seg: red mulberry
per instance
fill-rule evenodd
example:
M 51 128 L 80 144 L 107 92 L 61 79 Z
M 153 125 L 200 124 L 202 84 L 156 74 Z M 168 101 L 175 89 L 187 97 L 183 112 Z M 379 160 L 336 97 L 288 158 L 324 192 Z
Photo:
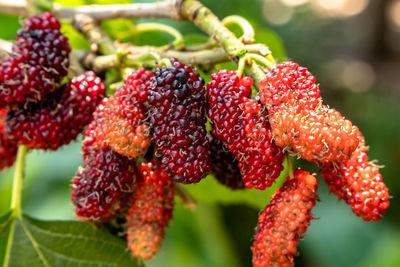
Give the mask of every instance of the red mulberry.
M 358 140 L 355 133 L 357 129 L 350 121 L 345 119 L 340 113 L 323 105 L 318 86 L 315 83 L 315 79 L 309 71 L 295 63 L 291 62 L 287 62 L 279 65 L 266 75 L 265 79 L 259 85 L 261 101 L 268 109 L 270 123 L 273 130 L 273 137 L 277 145 L 297 154 L 304 159 L 318 163 L 323 163 L 340 160 L 345 160 L 349 158 L 358 145 Z
M 107 99 L 104 99 L 97 110 L 99 126 L 97 130 L 98 132 L 98 142 L 108 144 L 113 150 L 122 155 L 134 158 L 145 154 L 151 143 L 150 128 L 146 120 L 145 112 L 147 108 L 147 90 L 152 73 L 143 69 L 140 69 L 129 76 L 122 87 L 116 90 L 115 94 Z
M 92 128 L 96 123 L 91 123 L 85 132 L 84 137 L 83 149 L 84 155 L 84 168 L 80 168 L 73 180 L 71 195 L 71 199 L 75 207 L 75 212 L 78 219 L 92 222 L 96 224 L 106 221 L 122 212 L 128 200 L 136 185 L 137 177 L 137 171 L 136 162 L 115 152 L 108 148 L 102 149 L 92 146 L 94 144 L 89 140 L 95 140 L 95 133 Z
M 0 109 L 0 170 L 5 169 L 3 168 L 9 167 L 13 164 L 16 158 L 17 150 L 17 144 L 14 140 L 10 138 L 6 132 L 6 122 L 5 117 L 6 119 L 7 110 L 5 109 Z
M 278 109 L 281 104 L 288 103 L 302 109 L 312 110 L 318 106 L 321 100 L 321 94 L 315 78 L 306 68 L 300 66 L 296 63 L 292 62 L 284 62 L 286 63 L 279 64 L 270 72 L 259 85 L 261 102 L 267 107 L 269 112 L 274 113 Z
M 105 88 L 100 78 L 96 77 L 93 73 L 89 72 L 85 74 L 74 78 L 65 86 L 61 87 L 59 92 L 55 97 L 34 105 L 28 109 L 23 109 L 9 112 L 7 119 L 7 130 L 12 137 L 20 143 L 26 145 L 30 148 L 50 149 L 54 150 L 62 145 L 67 144 L 77 136 L 92 119 L 92 114 L 96 108 L 104 94 Z
M 208 153 L 208 141 L 206 135 L 205 122 L 204 81 L 197 72 L 190 67 L 181 63 L 175 59 L 171 59 L 172 67 L 168 67 L 164 66 L 156 70 L 155 75 L 152 80 L 148 94 L 149 103 L 151 107 L 150 112 L 150 116 L 154 131 L 154 138 L 156 145 L 157 152 L 162 155 L 162 166 L 176 181 L 184 183 L 194 183 L 199 181 L 207 175 L 211 168 L 211 165 Z
M 212 121 L 213 127 L 212 133 L 220 140 L 223 141 L 238 161 L 238 165 L 241 171 L 243 180 L 246 187 L 251 188 L 264 189 L 272 184 L 274 180 L 278 177 L 283 168 L 282 164 L 283 158 L 283 151 L 273 143 L 272 138 L 271 130 L 258 102 L 249 98 L 251 91 L 252 79 L 248 77 L 238 78 L 235 71 L 231 71 L 223 70 L 211 76 L 212 80 L 208 83 L 207 88 L 208 115 Z
M 17 105 L 20 106 L 41 101 L 48 95 L 56 90 L 56 85 L 67 73 L 69 65 L 69 59 L 70 47 L 67 38 L 60 31 L 60 25 L 56 19 L 48 12 L 43 15 L 30 17 L 24 24 L 24 29 L 19 31 L 10 56 L 4 59 L 0 67 L 0 106 L 9 106 L 13 108 Z
M 40 30 L 52 29 L 59 30 L 61 26 L 59 22 L 51 13 L 47 12 L 46 12 L 39 16 L 35 15 L 31 16 L 24 21 L 23 24 L 24 29 L 29 30 L 37 30 L 42 29 Z
M 298 242 L 309 226 L 312 217 L 310 213 L 315 204 L 316 197 L 317 179 L 307 171 L 297 169 L 294 173 L 294 179 L 287 179 L 283 186 L 274 194 L 271 201 L 259 216 L 257 228 L 252 249 L 253 255 L 253 267 L 272 266 L 293 266 L 293 256 L 297 251 Z
M 139 257 L 143 259 L 148 260 L 156 253 L 161 245 L 164 235 L 165 228 L 168 224 L 172 216 L 172 212 L 174 204 L 174 184 L 172 178 L 162 169 L 158 161 L 154 160 L 148 163 L 143 163 L 139 165 L 139 169 L 142 179 L 139 181 L 137 189 L 130 199 L 131 204 L 127 216 L 128 229 L 127 238 L 128 245 L 131 250 L 134 257 Z
M 223 143 L 214 136 L 212 135 L 208 135 L 210 146 L 210 157 L 212 164 L 212 173 L 220 183 L 232 189 L 240 189 L 244 188 L 244 184 L 241 175 L 240 170 L 237 165 L 236 159 L 230 151 L 223 147 Z
M 364 136 L 358 131 L 358 136 L 360 143 L 358 147 L 352 155 L 350 159 L 348 160 L 325 164 L 322 169 L 322 176 L 328 184 L 330 189 L 340 198 L 346 201 L 352 208 L 355 214 L 361 217 L 366 221 L 377 221 L 381 219 L 386 210 L 389 206 L 389 192 L 382 180 L 382 176 L 379 171 L 379 167 L 372 162 L 369 162 L 367 154 L 368 148 L 365 144 Z

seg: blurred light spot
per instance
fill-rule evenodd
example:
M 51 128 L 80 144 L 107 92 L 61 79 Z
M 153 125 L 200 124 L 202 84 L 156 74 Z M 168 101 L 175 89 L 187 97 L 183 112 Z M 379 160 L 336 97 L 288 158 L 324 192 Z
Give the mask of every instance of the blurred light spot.
M 343 85 L 351 90 L 356 91 L 365 91 L 369 89 L 373 84 L 375 80 L 375 73 L 371 65 L 363 61 L 355 60 L 347 63 L 344 68 L 343 75 Z
M 388 18 L 390 23 L 394 29 L 395 30 L 400 31 L 400 2 L 399 0 L 397 1 L 392 1 L 388 7 L 387 12 Z
M 312 0 L 312 7 L 317 14 L 323 17 L 344 18 L 357 15 L 358 14 L 365 10 L 369 3 L 369 0 Z
M 282 3 L 288 6 L 299 6 L 305 4 L 306 4 L 310 1 L 308 0 L 281 0 Z
M 373 84 L 375 80 L 375 73 L 371 65 L 363 61 L 354 59 L 345 58 L 341 58 L 332 61 L 325 65 L 323 74 L 326 81 L 330 83 L 333 88 L 347 88 L 353 91 L 359 92 L 368 90 Z
M 282 4 L 279 0 L 264 0 L 263 8 L 263 12 L 264 16 L 267 20 L 273 24 L 280 25 L 285 24 L 290 21 L 292 17 L 294 12 L 293 7 L 286 5 Z

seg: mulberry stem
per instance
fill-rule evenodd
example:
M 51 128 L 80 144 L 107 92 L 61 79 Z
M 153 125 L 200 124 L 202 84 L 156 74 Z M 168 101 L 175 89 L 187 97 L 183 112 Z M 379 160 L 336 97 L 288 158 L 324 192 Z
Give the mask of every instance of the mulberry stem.
M 181 199 L 184 206 L 191 210 L 194 210 L 197 206 L 198 205 L 196 201 L 182 185 L 178 183 L 175 183 L 176 189 L 176 193 Z
M 228 26 L 234 24 L 238 25 L 241 28 L 243 32 L 242 36 L 239 38 L 242 42 L 246 44 L 250 44 L 254 43 L 255 39 L 255 35 L 254 30 L 250 23 L 247 20 L 240 16 L 236 15 L 232 15 L 226 17 L 221 21 L 224 26 Z
M 20 145 L 18 149 L 16 164 L 14 175 L 13 185 L 12 190 L 12 195 L 10 208 L 13 210 L 13 213 L 19 216 L 21 213 L 21 204 L 22 188 L 24 173 L 25 158 L 27 151 L 27 147 L 23 145 Z
M 187 20 L 191 21 L 202 30 L 208 34 L 216 39 L 224 48 L 224 49 L 229 55 L 234 57 L 243 55 L 247 52 L 243 43 L 237 39 L 235 35 L 225 27 L 213 13 L 199 2 L 194 0 L 183 0 L 182 3 L 180 13 L 183 18 Z
M 293 165 L 292 158 L 287 152 L 286 154 L 286 159 L 288 171 L 289 176 L 291 179 L 294 178 L 294 174 Z

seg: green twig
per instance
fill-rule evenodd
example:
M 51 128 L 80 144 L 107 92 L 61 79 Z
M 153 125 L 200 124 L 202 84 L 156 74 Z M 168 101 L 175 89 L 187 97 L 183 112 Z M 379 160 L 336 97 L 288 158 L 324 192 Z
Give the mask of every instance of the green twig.
M 107 34 L 103 30 L 94 20 L 94 19 L 88 16 L 84 15 L 76 15 L 73 22 L 73 26 L 80 32 L 90 41 L 91 45 L 91 50 L 94 52 L 99 52 L 107 55 L 116 53 L 116 48 L 113 42 Z
M 182 17 L 187 20 L 192 21 L 196 25 L 202 30 L 217 40 L 223 47 L 228 54 L 233 57 L 240 56 L 246 53 L 246 50 L 244 45 L 241 41 L 237 39 L 235 35 L 225 27 L 213 13 L 199 2 L 195 0 L 183 0 L 182 3 L 180 13 Z

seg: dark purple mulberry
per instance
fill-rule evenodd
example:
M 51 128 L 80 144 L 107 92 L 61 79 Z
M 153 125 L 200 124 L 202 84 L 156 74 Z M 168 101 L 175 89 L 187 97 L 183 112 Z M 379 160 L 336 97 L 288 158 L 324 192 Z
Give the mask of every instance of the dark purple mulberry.
M 237 165 L 237 161 L 232 153 L 226 148 L 224 148 L 223 143 L 214 136 L 209 133 L 208 137 L 210 145 L 210 157 L 212 164 L 212 168 L 211 172 L 220 183 L 232 189 L 244 189 L 244 184 L 241 175 L 240 170 Z
M 157 69 L 151 83 L 148 93 L 151 121 L 154 131 L 154 138 L 157 150 L 162 156 L 162 166 L 176 181 L 184 183 L 194 183 L 199 181 L 207 175 L 211 168 L 211 165 L 208 153 L 208 141 L 206 135 L 205 122 L 204 81 L 197 72 L 190 67 L 181 63 L 176 59 L 171 59 L 172 66 L 168 67 L 164 66 Z
M 13 108 L 16 106 L 25 106 L 30 103 L 35 103 L 44 99 L 48 95 L 55 91 L 59 82 L 68 73 L 70 48 L 68 40 L 60 31 L 60 24 L 50 13 L 46 13 L 40 16 L 33 16 L 27 19 L 24 24 L 24 28 L 18 32 L 17 38 L 9 57 L 5 58 L 0 65 L 0 107 L 9 106 Z
M 71 195 L 71 199 L 75 208 L 76 217 L 80 220 L 89 221 L 96 224 L 107 221 L 113 217 L 119 215 L 127 208 L 127 204 L 129 197 L 135 189 L 138 175 L 138 171 L 135 160 L 130 159 L 115 152 L 109 148 L 101 148 L 95 144 L 96 136 L 97 118 L 95 113 L 94 118 L 85 131 L 82 143 L 83 159 L 84 167 L 79 169 L 73 180 Z

